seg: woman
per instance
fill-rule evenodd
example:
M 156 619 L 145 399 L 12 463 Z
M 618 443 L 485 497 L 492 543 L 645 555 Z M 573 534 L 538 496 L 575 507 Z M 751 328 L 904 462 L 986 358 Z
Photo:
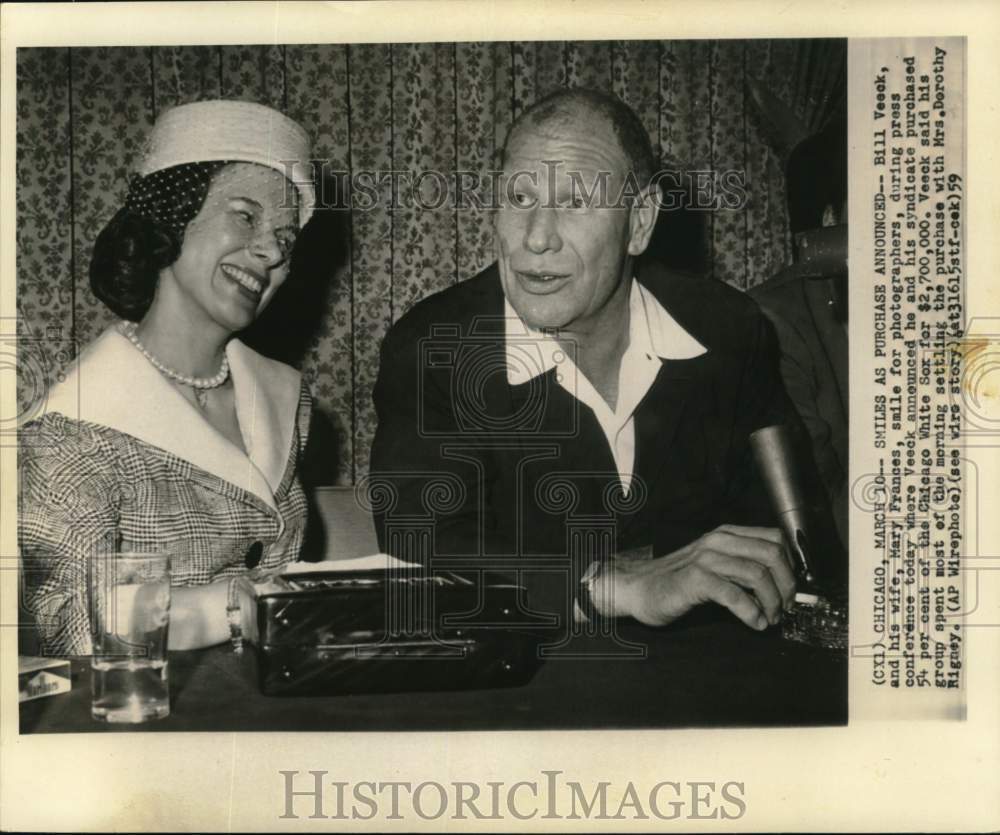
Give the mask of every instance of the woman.
M 125 204 L 97 238 L 91 264 L 91 285 L 96 295 L 123 320 L 89 345 L 68 377 L 50 391 L 44 414 L 22 429 L 19 531 L 29 610 L 35 617 L 44 653 L 81 654 L 91 651 L 87 595 L 88 561 L 116 551 L 167 551 L 172 558 L 170 649 L 187 649 L 223 642 L 236 628 L 234 581 L 249 569 L 277 567 L 295 558 L 303 537 L 307 502 L 295 470 L 307 436 L 311 399 L 296 370 L 257 354 L 233 336 L 255 320 L 286 279 L 297 231 L 311 215 L 315 195 L 304 170 L 310 157 L 308 138 L 301 127 L 273 109 L 248 102 L 212 101 L 178 106 L 157 120 Z

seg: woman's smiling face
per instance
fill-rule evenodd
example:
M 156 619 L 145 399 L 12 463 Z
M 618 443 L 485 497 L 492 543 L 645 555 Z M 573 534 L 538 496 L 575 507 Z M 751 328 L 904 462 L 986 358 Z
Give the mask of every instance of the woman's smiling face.
M 233 163 L 222 168 L 213 179 L 200 211 L 185 229 L 181 251 L 176 261 L 161 272 L 160 281 L 173 283 L 171 296 L 181 300 L 186 315 L 203 319 L 206 326 L 215 325 L 232 334 L 250 325 L 266 306 L 288 275 L 290 255 L 298 229 L 297 191 L 278 170 L 251 163 Z

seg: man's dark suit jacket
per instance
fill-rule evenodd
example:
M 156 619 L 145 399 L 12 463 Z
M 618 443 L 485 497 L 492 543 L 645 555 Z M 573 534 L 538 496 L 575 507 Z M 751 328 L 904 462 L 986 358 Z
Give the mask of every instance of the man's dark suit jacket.
M 577 576 L 590 562 L 627 549 L 651 546 L 656 557 L 676 550 L 723 523 L 775 525 L 748 443 L 749 434 L 762 426 L 794 420 L 794 411 L 781 384 L 775 335 L 754 301 L 731 287 L 706 278 L 670 274 L 652 261 L 641 266 L 638 278 L 682 326 L 708 350 L 696 359 L 664 360 L 656 380 L 635 412 L 636 450 L 633 488 L 624 496 L 609 445 L 592 411 L 557 384 L 554 369 L 527 383 L 512 386 L 506 381 L 504 299 L 496 264 L 469 280 L 422 300 L 393 327 L 384 341 L 374 399 L 379 422 L 370 461 L 376 525 L 382 549 L 401 558 L 443 565 L 442 557 L 462 556 L 469 565 L 539 569 L 519 575 L 528 588 L 530 608 L 568 615 Z

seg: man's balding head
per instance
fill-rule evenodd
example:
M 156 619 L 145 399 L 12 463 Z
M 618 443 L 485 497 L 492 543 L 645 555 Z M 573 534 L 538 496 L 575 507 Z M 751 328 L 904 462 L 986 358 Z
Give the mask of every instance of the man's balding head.
M 590 88 L 570 88 L 558 90 L 545 96 L 525 110 L 511 126 L 504 141 L 502 159 L 506 164 L 508 148 L 516 135 L 527 128 L 543 132 L 552 129 L 574 129 L 585 132 L 592 131 L 602 126 L 609 127 L 616 138 L 632 173 L 640 187 L 646 187 L 656 171 L 657 165 L 648 134 L 640 119 L 631 108 L 614 95 Z
M 615 97 L 592 90 L 564 90 L 545 98 L 524 113 L 510 130 L 504 149 L 505 186 L 498 212 L 494 215 L 499 271 L 506 298 L 528 327 L 558 331 L 582 345 L 621 336 L 628 324 L 628 302 L 632 279 L 632 259 L 646 250 L 659 208 L 648 185 L 654 165 L 648 138 L 636 115 Z

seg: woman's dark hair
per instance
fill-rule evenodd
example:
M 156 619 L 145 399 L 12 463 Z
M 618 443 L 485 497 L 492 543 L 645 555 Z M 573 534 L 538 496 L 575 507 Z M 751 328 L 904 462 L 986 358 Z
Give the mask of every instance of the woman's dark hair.
M 176 261 L 180 253 L 185 228 L 201 209 L 213 177 L 228 163 L 222 161 L 189 164 L 156 171 L 131 183 L 125 206 L 116 213 L 96 238 L 90 266 L 90 284 L 95 296 L 122 319 L 138 322 L 145 314 L 153 300 L 160 271 Z

